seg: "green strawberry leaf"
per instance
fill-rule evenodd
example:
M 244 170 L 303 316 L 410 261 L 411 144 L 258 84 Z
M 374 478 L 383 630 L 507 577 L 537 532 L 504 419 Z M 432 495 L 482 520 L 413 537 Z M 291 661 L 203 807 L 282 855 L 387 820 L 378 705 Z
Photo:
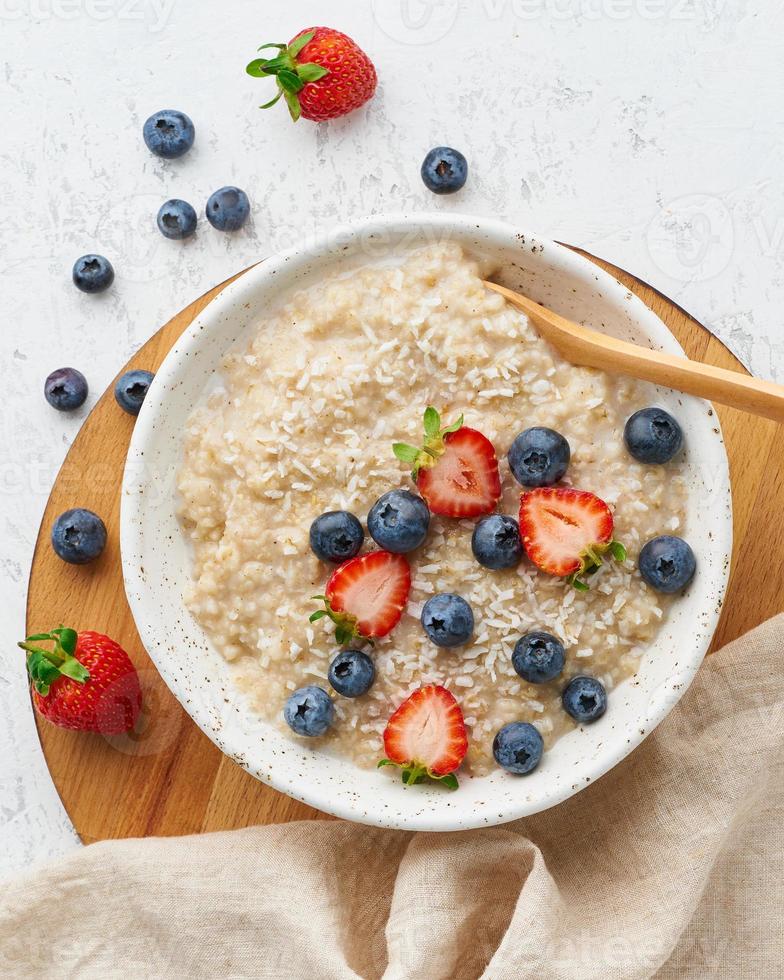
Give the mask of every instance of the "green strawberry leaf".
M 620 541 L 612 540 L 609 546 L 610 553 L 616 561 L 622 562 L 626 560 L 627 556 L 627 549 Z
M 81 683 L 85 683 L 90 677 L 89 671 L 77 660 L 69 656 L 59 668 L 61 674 Z
M 295 39 L 288 47 L 288 51 L 291 58 L 295 58 L 299 53 L 313 38 L 315 34 L 315 31 L 310 31 Z
M 387 758 L 383 758 L 377 763 L 377 769 L 385 766 L 396 766 L 398 764 Z
M 258 47 L 257 50 L 258 51 L 271 48 L 275 48 L 281 51 L 286 50 L 286 45 L 279 43 L 267 43 Z
M 63 652 L 69 657 L 73 657 L 76 649 L 77 639 L 77 633 L 72 629 L 62 628 L 55 631 L 59 639 L 59 645 Z
M 297 66 L 297 73 L 300 79 L 305 83 L 314 82 L 319 80 L 329 74 L 329 70 L 315 63 L 308 63 Z
M 407 463 L 412 464 L 416 461 L 420 454 L 421 450 L 416 447 L 403 443 L 394 443 L 392 447 L 395 457 L 401 461 Z
M 309 622 L 313 623 L 327 616 L 329 614 L 324 610 L 318 610 L 309 616 Z
M 457 790 L 459 787 L 459 783 L 454 773 L 450 773 L 443 776 L 438 779 L 439 782 L 451 790 Z
M 284 88 L 283 92 L 283 96 L 288 106 L 291 117 L 294 122 L 298 121 L 301 115 L 301 108 L 299 99 L 296 93 L 287 91 Z
M 255 59 L 246 66 L 246 73 L 253 77 L 269 77 L 265 69 L 269 59 Z
M 296 93 L 302 90 L 305 84 L 300 78 L 297 73 L 287 68 L 283 68 L 277 74 L 277 78 L 280 85 L 283 89 L 284 93 Z
M 283 90 L 279 89 L 275 97 L 271 100 L 263 105 L 259 106 L 259 108 L 266 109 L 271 107 L 277 103 L 283 95 Z
M 440 432 L 440 416 L 437 410 L 433 406 L 428 406 L 424 413 L 424 430 L 427 437 L 437 437 Z
M 461 414 L 459 418 L 455 422 L 441 430 L 441 434 L 442 436 L 450 433 L 455 432 L 462 428 L 464 423 L 464 416 Z

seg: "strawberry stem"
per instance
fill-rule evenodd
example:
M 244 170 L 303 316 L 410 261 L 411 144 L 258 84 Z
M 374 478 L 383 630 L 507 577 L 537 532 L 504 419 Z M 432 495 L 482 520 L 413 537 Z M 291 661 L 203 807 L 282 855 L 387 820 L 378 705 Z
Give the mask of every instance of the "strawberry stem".
M 428 779 L 434 782 L 439 782 L 451 790 L 459 789 L 459 785 L 456 775 L 452 773 L 441 775 L 432 774 L 423 763 L 410 762 L 405 764 L 395 762 L 386 757 L 378 762 L 377 767 L 394 766 L 401 769 L 401 776 L 403 784 L 407 786 L 415 785 Z
M 357 618 L 347 613 L 338 612 L 333 609 L 329 600 L 325 595 L 315 595 L 310 598 L 324 603 L 325 608 L 317 610 L 309 616 L 309 622 L 314 623 L 324 618 L 329 618 L 335 625 L 334 637 L 338 646 L 345 647 L 353 643 L 363 644 L 368 643 L 372 646 L 373 640 L 363 635 L 357 628 Z
M 76 659 L 75 654 L 78 637 L 76 631 L 61 626 L 48 633 L 30 635 L 17 645 L 27 652 L 26 666 L 31 682 L 39 695 L 46 697 L 52 685 L 60 676 L 66 676 L 83 685 L 90 677 L 89 671 Z M 51 649 L 37 645 L 42 642 L 54 643 Z
M 275 77 L 278 94 L 260 108 L 268 108 L 276 103 L 282 96 L 287 104 L 292 118 L 295 122 L 300 118 L 301 108 L 298 94 L 306 84 L 318 81 L 329 74 L 329 70 L 318 64 L 310 62 L 300 63 L 296 60 L 300 52 L 314 37 L 316 31 L 311 31 L 299 36 L 289 45 L 274 43 L 262 45 L 256 50 L 260 51 L 269 48 L 276 48 L 278 53 L 272 58 L 256 58 L 246 66 L 246 72 L 253 77 Z
M 445 450 L 445 436 L 459 430 L 463 425 L 463 415 L 448 426 L 441 428 L 441 415 L 433 406 L 427 406 L 423 418 L 425 437 L 422 447 L 415 447 L 405 443 L 393 443 L 393 453 L 397 459 L 412 465 L 411 478 L 416 481 L 418 471 L 423 467 L 431 466 L 438 460 Z

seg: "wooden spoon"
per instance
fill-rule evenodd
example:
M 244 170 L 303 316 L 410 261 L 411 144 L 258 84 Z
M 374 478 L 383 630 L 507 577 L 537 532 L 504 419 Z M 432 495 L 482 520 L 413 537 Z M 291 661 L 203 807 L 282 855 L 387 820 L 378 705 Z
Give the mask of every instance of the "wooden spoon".
M 625 342 L 570 321 L 528 298 L 496 283 L 486 281 L 484 286 L 499 293 L 530 317 L 544 339 L 548 341 L 568 360 L 576 364 L 627 375 L 694 395 L 780 422 L 784 422 L 784 387 L 761 379 Z

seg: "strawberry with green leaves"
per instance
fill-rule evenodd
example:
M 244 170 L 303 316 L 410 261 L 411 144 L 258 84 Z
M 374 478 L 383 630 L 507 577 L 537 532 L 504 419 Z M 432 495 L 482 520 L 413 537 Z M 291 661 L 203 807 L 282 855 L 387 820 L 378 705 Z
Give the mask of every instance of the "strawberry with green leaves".
M 310 617 L 311 623 L 327 617 L 335 623 L 335 640 L 342 647 L 357 641 L 366 642 L 387 635 L 398 623 L 407 602 L 411 584 L 410 568 L 404 555 L 379 550 L 350 559 L 339 566 L 329 578 L 324 595 L 312 597 L 325 603 L 325 609 L 314 612 Z
M 470 518 L 492 513 L 501 497 L 501 484 L 497 457 L 493 445 L 481 432 L 463 425 L 463 416 L 453 423 L 442 428 L 440 414 L 432 405 L 424 413 L 424 442 L 420 448 L 404 443 L 393 443 L 393 452 L 398 459 L 412 466 L 412 478 L 432 513 L 455 518 Z
M 621 543 L 613 539 L 614 523 L 612 512 L 606 503 L 591 492 L 565 487 L 541 487 L 522 493 L 519 517 L 520 532 L 527 555 L 539 569 L 554 576 L 565 577 L 577 590 L 584 591 L 589 587 L 581 578 L 596 572 L 603 562 L 603 556 L 609 552 L 618 562 L 626 559 L 626 550 Z
M 261 108 L 269 108 L 282 97 L 287 104 L 291 117 L 295 122 L 301 117 L 314 121 L 323 121 L 342 116 L 360 107 L 373 96 L 377 83 L 376 71 L 368 56 L 346 35 L 331 28 L 315 27 L 300 32 L 288 45 L 275 43 L 262 45 L 258 50 L 276 48 L 278 53 L 273 58 L 257 58 L 246 66 L 247 73 L 255 77 L 275 77 L 278 90 L 276 96 Z
M 402 769 L 402 780 L 405 785 L 412 785 L 428 779 L 440 782 L 451 789 L 458 789 L 458 780 L 454 774 L 464 759 L 468 746 L 467 736 L 461 708 L 452 694 L 444 686 L 429 684 L 414 691 L 398 708 L 390 718 L 383 735 L 386 757 L 379 762 L 379 767 L 393 765 Z
M 18 645 L 27 652 L 27 669 L 32 688 L 34 705 L 39 714 L 55 725 L 69 729 L 113 735 L 133 730 L 139 716 L 142 698 L 138 674 L 126 652 L 115 642 L 105 635 L 92 631 L 76 631 L 61 626 L 48 633 L 31 635 Z

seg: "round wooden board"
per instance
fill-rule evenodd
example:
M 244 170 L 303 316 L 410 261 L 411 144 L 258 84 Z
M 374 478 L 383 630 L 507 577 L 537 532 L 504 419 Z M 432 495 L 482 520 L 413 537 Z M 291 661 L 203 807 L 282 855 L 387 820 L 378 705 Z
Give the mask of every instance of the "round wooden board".
M 124 593 L 119 548 L 120 488 L 125 457 L 134 421 L 114 404 L 113 384 L 97 403 L 72 445 L 50 495 L 35 550 L 28 592 L 27 632 L 41 632 L 61 623 L 77 628 L 94 628 L 113 636 L 129 653 L 140 672 L 145 700 L 142 733 L 130 737 L 106 738 L 60 730 L 39 719 L 38 728 L 46 760 L 65 807 L 82 841 L 153 835 L 175 835 L 326 816 L 259 783 L 219 751 L 193 723 L 160 678 L 141 644 Z M 735 544 L 731 583 L 713 648 L 723 645 L 783 607 L 784 585 L 759 554 L 759 541 L 765 541 L 765 554 L 776 554 L 784 543 L 784 457 L 776 448 L 783 436 L 775 423 L 719 408 L 732 473 Z M 621 281 L 658 314 L 682 344 L 690 358 L 729 368 L 742 369 L 732 354 L 703 327 L 672 302 L 632 276 L 588 255 Z M 102 516 L 108 528 L 108 544 L 100 559 L 88 566 L 70 566 L 55 557 L 48 539 L 55 516 L 73 506 L 86 506 Z M 178 314 L 151 339 L 124 368 L 156 369 L 181 333 L 226 284 L 219 285 Z

